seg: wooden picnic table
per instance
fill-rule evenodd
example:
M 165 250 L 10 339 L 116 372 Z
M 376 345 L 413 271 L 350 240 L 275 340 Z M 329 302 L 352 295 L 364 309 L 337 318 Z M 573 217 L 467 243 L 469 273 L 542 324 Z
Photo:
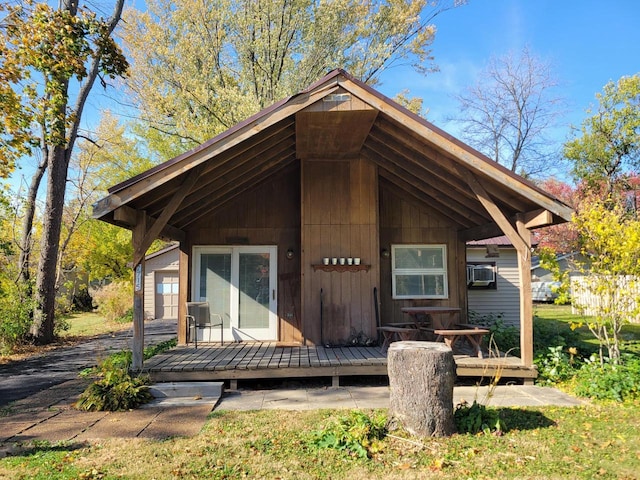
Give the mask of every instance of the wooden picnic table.
M 455 315 L 460 313 L 460 308 L 456 307 L 440 306 L 422 306 L 418 307 L 405 307 L 401 308 L 402 312 L 411 316 L 418 327 L 424 327 L 425 322 L 418 318 L 422 315 L 426 316 L 430 324 L 430 328 L 436 329 L 437 327 L 434 322 L 433 315 L 439 315 L 439 327 L 443 329 L 449 329 L 454 325 L 455 319 Z
M 437 329 L 433 332 L 438 336 L 436 341 L 442 341 L 453 350 L 457 341 L 462 338 L 466 338 L 474 350 L 478 358 L 483 358 L 483 355 L 481 347 L 483 336 L 491 332 L 487 329 L 479 327 L 473 327 L 475 328 L 457 329 Z M 470 327 L 474 326 L 468 325 Z
M 460 313 L 460 308 L 445 306 L 422 306 L 420 307 L 405 307 L 401 308 L 402 312 L 411 316 L 417 328 L 422 331 L 428 332 L 428 334 L 435 335 L 435 341 L 442 341 L 453 350 L 457 342 L 463 338 L 467 340 L 479 358 L 483 357 L 481 346 L 484 335 L 488 334 L 489 330 L 476 325 L 464 324 L 455 324 L 455 315 Z M 438 326 L 434 321 L 433 315 L 440 315 Z M 421 314 L 427 317 L 426 322 L 420 319 Z
M 418 328 L 416 328 L 413 322 L 404 322 L 400 323 L 391 323 L 378 327 L 378 331 L 382 333 L 383 337 L 382 352 L 386 352 L 390 344 L 395 341 L 399 341 L 416 340 L 419 332 Z

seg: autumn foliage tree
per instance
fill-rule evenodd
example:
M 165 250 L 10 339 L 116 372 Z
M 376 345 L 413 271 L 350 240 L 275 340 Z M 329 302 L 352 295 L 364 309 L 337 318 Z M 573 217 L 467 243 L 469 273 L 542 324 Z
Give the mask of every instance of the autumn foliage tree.
M 343 68 L 363 82 L 375 83 L 383 70 L 397 64 L 410 64 L 422 72 L 434 69 L 430 49 L 435 34 L 434 17 L 447 9 L 465 2 L 458 0 L 380 0 L 363 2 L 359 0 L 240 0 L 234 1 L 210 0 L 198 1 L 148 0 L 144 10 L 131 9 L 125 13 L 124 45 L 132 65 L 130 82 L 131 96 L 142 120 L 151 129 L 144 135 L 154 151 L 164 158 L 169 158 L 209 139 L 276 101 L 300 91 L 334 68 Z
M 93 12 L 79 6 L 77 1 L 61 0 L 58 8 L 53 8 L 46 3 L 21 3 L 16 6 L 2 6 L 3 17 L 1 26 L 4 34 L 0 41 L 0 106 L 7 114 L 0 130 L 0 167 L 9 172 L 20 157 L 39 149 L 47 175 L 47 182 L 40 253 L 35 290 L 36 304 L 31 332 L 36 342 L 47 343 L 54 339 L 55 284 L 68 170 L 86 100 L 96 80 L 100 80 L 106 87 L 106 79 L 124 75 L 128 67 L 127 61 L 111 35 L 120 19 L 124 0 L 116 0 L 112 17 L 106 20 L 98 18 Z

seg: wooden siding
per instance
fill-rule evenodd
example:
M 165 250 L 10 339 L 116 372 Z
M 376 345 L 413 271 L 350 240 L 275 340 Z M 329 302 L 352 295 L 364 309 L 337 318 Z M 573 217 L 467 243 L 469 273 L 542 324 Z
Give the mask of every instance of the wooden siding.
M 380 248 L 391 252 L 391 244 L 446 244 L 448 253 L 447 266 L 449 298 L 440 300 L 393 300 L 391 288 L 391 258 L 380 258 L 381 285 L 380 300 L 381 324 L 408 321 L 401 311 L 401 307 L 426 305 L 441 306 L 461 307 L 461 319 L 466 318 L 466 288 L 464 288 L 465 263 L 464 242 L 458 239 L 457 230 L 439 212 L 420 202 L 407 196 L 403 199 L 397 190 L 385 183 L 380 189 Z
M 495 261 L 497 269 L 496 284 L 496 289 L 477 289 L 468 291 L 468 309 L 480 315 L 501 314 L 506 324 L 520 328 L 520 303 L 518 262 L 515 248 L 499 248 L 500 257 L 486 258 L 486 248 L 467 248 L 467 261 L 475 262 Z
M 362 159 L 347 161 L 304 161 L 302 169 L 302 240 L 304 248 L 303 261 L 303 304 L 304 332 L 306 340 L 312 344 L 343 344 L 353 339 L 354 335 L 376 338 L 373 290 L 378 284 L 377 168 L 371 163 Z M 313 269 L 313 265 L 321 263 L 323 257 L 360 257 L 362 264 L 371 265 L 368 271 L 327 272 Z M 320 294 L 322 289 L 322 313 Z
M 267 178 L 258 186 L 199 220 L 188 233 L 192 241 L 186 250 L 191 253 L 191 247 L 195 245 L 278 245 L 278 293 L 279 341 L 302 343 L 300 300 L 300 170 L 298 164 L 294 164 L 278 174 Z M 293 249 L 294 258 L 290 260 L 285 257 L 288 249 Z

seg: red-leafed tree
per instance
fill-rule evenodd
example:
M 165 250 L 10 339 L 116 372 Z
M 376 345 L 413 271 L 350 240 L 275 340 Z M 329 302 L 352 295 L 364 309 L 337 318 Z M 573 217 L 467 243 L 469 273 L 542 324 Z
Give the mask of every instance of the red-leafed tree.
M 538 248 L 549 250 L 557 254 L 570 253 L 578 250 L 579 242 L 579 236 L 577 230 L 572 222 L 562 224 L 544 228 L 535 232 L 535 236 L 538 244 Z M 539 183 L 540 187 L 567 204 L 575 208 L 579 203 L 579 199 L 581 192 L 581 188 L 576 188 L 567 183 L 554 178 L 550 178 Z

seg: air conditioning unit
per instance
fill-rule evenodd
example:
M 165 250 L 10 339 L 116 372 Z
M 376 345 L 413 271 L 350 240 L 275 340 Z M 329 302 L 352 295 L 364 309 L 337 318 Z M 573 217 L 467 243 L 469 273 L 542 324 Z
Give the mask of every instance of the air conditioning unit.
M 467 282 L 469 286 L 474 286 L 479 287 L 484 286 L 488 286 L 496 281 L 496 277 L 495 266 L 491 265 L 467 265 Z

